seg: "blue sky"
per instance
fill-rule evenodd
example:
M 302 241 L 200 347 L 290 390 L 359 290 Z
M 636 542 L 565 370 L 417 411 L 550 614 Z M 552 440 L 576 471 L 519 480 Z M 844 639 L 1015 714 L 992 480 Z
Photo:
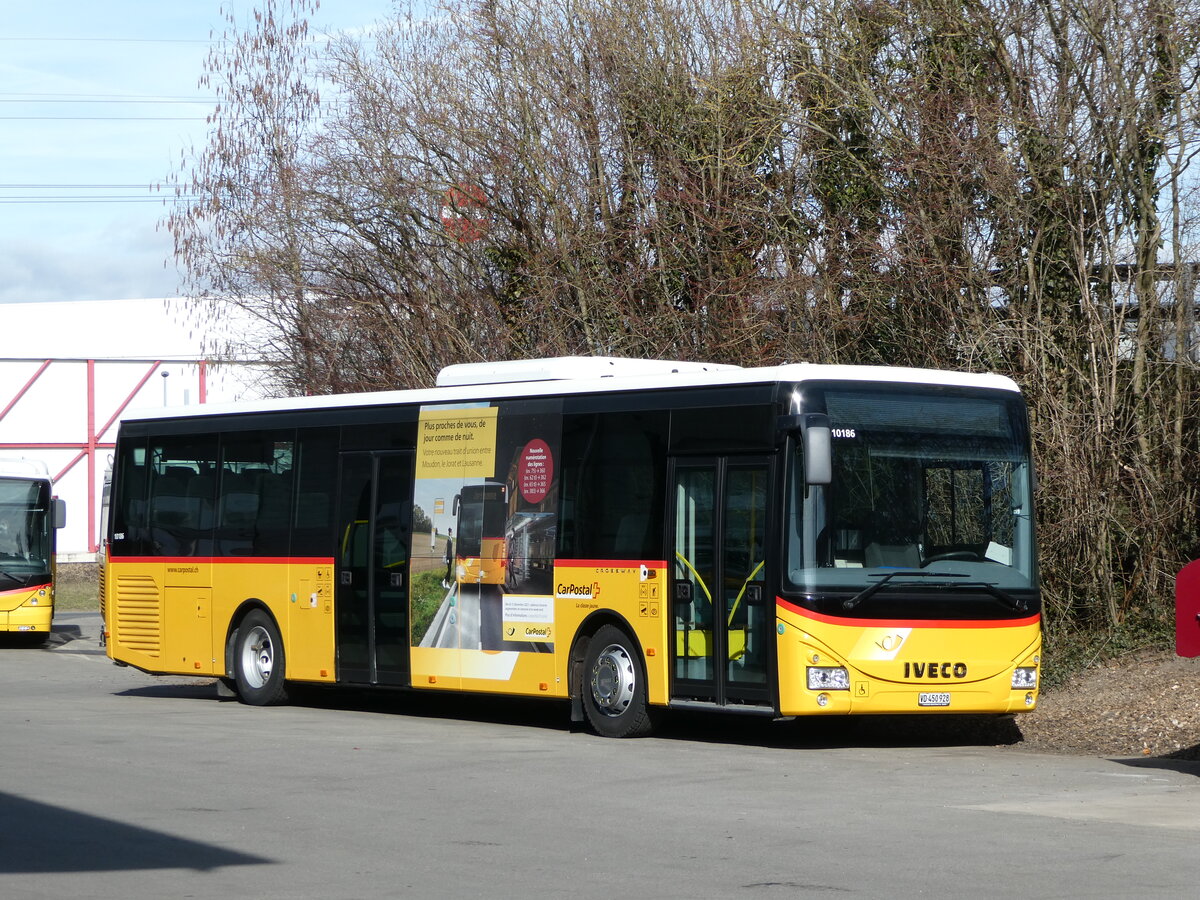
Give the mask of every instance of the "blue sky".
M 158 224 L 166 210 L 149 189 L 178 168 L 182 152 L 205 141 L 204 117 L 212 108 L 212 93 L 196 87 L 212 36 L 223 29 L 222 5 L 247 20 L 254 5 L 250 0 L 108 0 L 42 0 L 38 2 L 5 4 L 5 27 L 0 36 L 0 268 L 0 302 L 125 299 L 176 296 L 180 282 L 172 261 L 170 237 Z M 392 13 L 392 0 L 326 0 L 313 25 L 320 32 L 364 29 Z

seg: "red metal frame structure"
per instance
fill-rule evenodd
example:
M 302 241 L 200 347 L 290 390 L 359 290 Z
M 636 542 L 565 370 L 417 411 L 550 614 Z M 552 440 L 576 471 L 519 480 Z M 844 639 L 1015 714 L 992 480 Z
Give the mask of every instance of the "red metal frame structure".
M 209 359 L 135 359 L 23 358 L 1 358 L 0 362 L 40 363 L 39 367 L 0 411 L 0 423 L 19 402 L 54 362 L 86 363 L 87 381 L 86 414 L 86 440 L 82 442 L 0 442 L 0 450 L 77 450 L 76 455 L 52 477 L 56 483 L 75 467 L 81 460 L 87 460 L 88 520 L 88 550 L 93 553 L 98 550 L 96 513 L 97 479 L 97 451 L 113 449 L 116 441 L 101 440 L 153 375 L 164 365 L 185 365 L 198 367 L 199 404 L 207 403 L 207 373 Z M 96 427 L 97 415 L 95 370 L 97 362 L 105 364 L 131 364 L 148 366 L 146 372 L 124 398 L 100 428 Z

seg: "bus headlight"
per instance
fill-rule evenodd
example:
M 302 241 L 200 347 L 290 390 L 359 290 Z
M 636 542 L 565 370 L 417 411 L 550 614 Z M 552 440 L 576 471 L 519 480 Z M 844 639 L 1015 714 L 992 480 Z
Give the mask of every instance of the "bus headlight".
M 843 667 L 807 667 L 807 686 L 809 690 L 849 690 L 849 678 L 847 669 Z
M 1036 667 L 1019 667 L 1014 669 L 1011 685 L 1013 690 L 1022 689 L 1032 689 L 1037 687 L 1037 671 Z

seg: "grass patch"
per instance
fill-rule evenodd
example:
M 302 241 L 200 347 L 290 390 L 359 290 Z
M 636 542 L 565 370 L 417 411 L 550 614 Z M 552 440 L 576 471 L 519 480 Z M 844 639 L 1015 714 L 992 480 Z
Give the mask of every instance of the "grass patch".
M 412 577 L 411 592 L 411 619 L 410 632 L 413 644 L 418 644 L 425 635 L 447 593 L 441 582 L 442 572 L 438 570 L 418 573 Z
M 99 611 L 99 568 L 97 564 L 89 563 L 69 563 L 57 565 L 56 570 L 55 603 L 56 609 L 67 611 Z

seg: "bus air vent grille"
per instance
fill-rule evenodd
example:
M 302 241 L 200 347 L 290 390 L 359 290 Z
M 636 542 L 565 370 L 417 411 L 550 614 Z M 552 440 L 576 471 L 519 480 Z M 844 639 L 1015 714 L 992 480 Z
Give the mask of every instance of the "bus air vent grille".
M 161 595 L 153 577 L 128 575 L 116 577 L 114 603 L 116 640 L 124 647 L 157 658 L 161 647 Z

